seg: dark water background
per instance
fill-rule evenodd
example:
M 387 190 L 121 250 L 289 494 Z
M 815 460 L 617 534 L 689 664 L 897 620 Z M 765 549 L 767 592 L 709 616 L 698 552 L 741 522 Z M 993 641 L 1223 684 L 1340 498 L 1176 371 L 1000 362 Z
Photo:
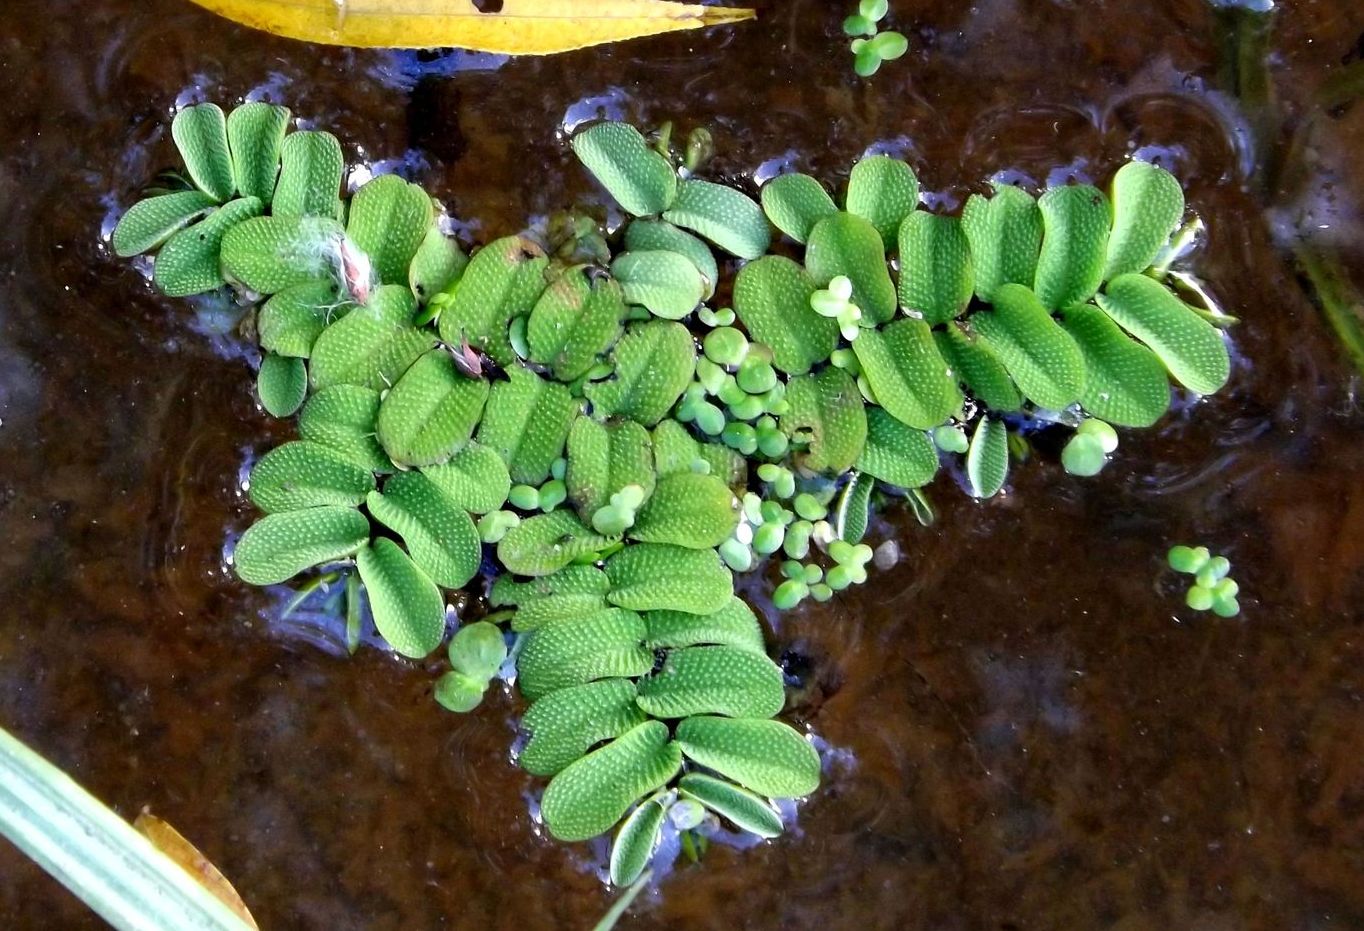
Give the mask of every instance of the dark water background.
M 641 124 L 709 125 L 718 143 L 714 172 L 731 179 L 779 158 L 836 184 L 867 145 L 889 142 L 918 168 L 926 190 L 957 202 L 998 169 L 1106 179 L 1134 147 L 1163 147 L 1211 233 L 1194 265 L 1243 324 L 1233 335 L 1239 357 L 1228 391 L 1123 441 L 1119 459 L 1096 480 L 1071 479 L 1047 456 L 1017 470 L 1009 496 L 976 505 L 942 476 L 932 490 L 941 518 L 931 531 L 897 517 L 907 559 L 860 590 L 781 618 L 773 648 L 802 679 L 790 716 L 843 751 L 792 835 L 745 853 L 715 848 L 702 866 L 679 868 L 624 926 L 637 929 L 1364 929 L 1364 420 L 1354 380 L 1294 265 L 1290 247 L 1302 235 L 1364 276 L 1364 100 L 1323 110 L 1320 87 L 1364 52 L 1364 7 L 1354 0 L 1286 0 L 1262 51 L 1245 25 L 1201 0 L 893 0 L 913 51 L 867 84 L 854 80 L 838 25 L 853 3 L 771 0 L 758 23 L 538 60 L 400 56 L 309 47 L 241 30 L 179 0 L 6 0 L 0 31 L 0 721 L 129 817 L 146 805 L 188 834 L 235 882 L 265 929 L 587 929 L 610 903 L 582 849 L 540 838 L 526 812 L 535 783 L 507 762 L 518 705 L 503 694 L 465 718 L 445 714 L 429 698 L 433 674 L 370 651 L 340 659 L 270 624 L 271 597 L 233 581 L 220 566 L 226 530 L 248 522 L 237 470 L 282 431 L 253 407 L 249 364 L 100 244 L 101 223 L 173 158 L 168 111 L 187 87 L 226 104 L 266 84 L 298 114 L 336 132 L 354 160 L 400 158 L 485 241 L 556 208 L 600 203 L 567 152 L 559 127 L 588 97 Z M 1243 589 L 1243 616 L 1230 622 L 1185 611 L 1160 557 L 1172 542 L 1206 542 L 1230 555 Z M 6 845 L 0 843 L 0 929 L 98 928 L 89 912 Z

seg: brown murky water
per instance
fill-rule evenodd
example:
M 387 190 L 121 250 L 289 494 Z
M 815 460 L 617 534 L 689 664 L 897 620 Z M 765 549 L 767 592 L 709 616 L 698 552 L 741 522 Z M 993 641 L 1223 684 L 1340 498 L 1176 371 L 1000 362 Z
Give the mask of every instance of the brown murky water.
M 235 583 L 220 566 L 225 532 L 248 521 L 237 470 L 273 429 L 252 404 L 249 367 L 182 302 L 161 298 L 99 243 L 101 221 L 172 157 L 167 110 L 187 87 L 225 103 L 266 84 L 301 115 L 335 131 L 360 159 L 401 158 L 484 239 L 519 229 L 530 216 L 595 198 L 556 132 L 592 98 L 634 122 L 711 126 L 727 178 L 782 158 L 833 183 L 870 143 L 887 143 L 913 161 L 927 189 L 957 201 L 997 169 L 1106 177 L 1134 146 L 1163 147 L 1212 232 L 1197 268 L 1244 324 L 1233 337 L 1240 356 L 1229 391 L 1145 434 L 1125 435 L 1119 460 L 1094 482 L 1069 478 L 1051 461 L 1021 467 L 1008 497 L 974 505 L 943 476 L 933 490 L 941 518 L 931 531 L 900 519 L 908 559 L 861 591 L 780 619 L 774 649 L 803 680 L 792 713 L 842 752 L 792 835 L 745 853 L 715 847 L 701 867 L 680 867 L 624 924 L 633 929 L 1308 929 L 1364 927 L 1364 423 L 1351 374 L 1296 273 L 1287 247 L 1301 229 L 1364 273 L 1364 101 L 1321 112 L 1318 86 L 1364 50 L 1364 8 L 1354 0 L 1286 0 L 1264 54 L 1249 46 L 1236 67 L 1235 20 L 1199 0 L 930 0 L 893 3 L 914 50 L 866 86 L 854 81 L 837 27 L 852 1 L 770 0 L 757 24 L 534 61 L 397 55 L 308 48 L 241 30 L 179 0 L 7 0 L 0 40 L 0 720 L 128 816 L 147 805 L 189 834 L 234 880 L 265 929 L 588 929 L 610 902 L 583 849 L 538 837 L 526 810 L 534 783 L 507 761 L 518 707 L 505 695 L 470 717 L 447 715 L 430 700 L 431 673 L 367 651 L 345 660 L 272 623 L 271 596 Z M 1243 588 L 1243 616 L 1230 622 L 1182 611 L 1160 555 L 1180 541 L 1204 541 L 1230 554 Z M 75 900 L 0 842 L 0 927 L 21 931 L 99 927 Z M 1265 67 L 1273 109 L 1236 100 L 1238 88 L 1262 97 Z

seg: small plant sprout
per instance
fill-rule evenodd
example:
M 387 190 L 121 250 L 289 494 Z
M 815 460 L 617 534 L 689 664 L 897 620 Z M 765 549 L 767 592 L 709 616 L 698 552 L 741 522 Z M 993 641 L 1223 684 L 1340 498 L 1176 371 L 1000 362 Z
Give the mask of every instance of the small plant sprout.
M 1113 427 L 1103 421 L 1091 418 L 1083 421 L 1062 451 L 1062 463 L 1067 473 L 1081 477 L 1091 477 L 1099 474 L 1107 463 L 1107 457 L 1118 448 L 1118 436 Z
M 861 328 L 862 312 L 851 300 L 853 288 L 852 282 L 847 276 L 839 275 L 831 280 L 827 289 L 817 291 L 811 296 L 810 305 L 819 315 L 836 320 L 842 335 L 847 341 L 856 340 Z
M 862 0 L 857 13 L 846 18 L 843 23 L 843 32 L 850 37 L 867 36 L 874 36 L 877 32 L 877 23 L 886 16 L 889 7 L 888 0 Z
M 1194 583 L 1187 592 L 1185 601 L 1188 607 L 1197 611 L 1211 611 L 1220 617 L 1229 618 L 1239 614 L 1239 584 L 1229 577 L 1231 563 L 1226 557 L 1212 555 L 1207 546 L 1192 547 L 1178 544 L 1170 549 L 1167 555 L 1168 565 L 1177 572 L 1194 576 Z

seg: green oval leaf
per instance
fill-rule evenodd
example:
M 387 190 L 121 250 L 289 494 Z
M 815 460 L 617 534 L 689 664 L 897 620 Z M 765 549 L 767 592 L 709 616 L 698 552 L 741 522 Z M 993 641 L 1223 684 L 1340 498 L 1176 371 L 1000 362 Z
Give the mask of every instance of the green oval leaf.
M 325 506 L 268 515 L 260 519 L 245 532 L 234 549 L 232 560 L 238 576 L 249 584 L 263 586 L 281 583 L 310 568 L 353 555 L 366 543 L 370 534 L 369 521 L 356 508 L 340 506 Z
M 619 122 L 603 122 L 577 133 L 572 140 L 572 148 L 581 162 L 623 209 L 636 216 L 649 216 L 662 213 L 674 202 L 678 187 L 677 175 L 669 161 L 654 150 L 634 127 Z
M 867 409 L 868 432 L 866 445 L 855 467 L 861 472 L 904 489 L 918 488 L 929 483 L 936 474 L 939 464 L 936 448 L 923 430 L 909 427 L 878 406 Z
M 816 286 L 826 287 L 833 278 L 841 275 L 849 278 L 853 286 L 852 301 L 862 312 L 864 321 L 874 324 L 884 323 L 894 317 L 896 310 L 896 290 L 887 267 L 883 242 L 876 230 L 867 220 L 849 213 L 838 213 L 820 220 L 810 234 L 805 259 L 806 266 Z
M 289 287 L 271 297 L 260 309 L 257 319 L 257 334 L 262 347 L 280 355 L 308 358 L 317 338 L 330 323 L 342 317 L 354 308 L 354 304 L 342 297 L 335 283 L 330 280 L 318 280 Z
M 380 473 L 393 471 L 394 466 L 377 441 L 375 426 L 380 405 L 380 393 L 367 387 L 351 385 L 333 385 L 314 394 L 304 406 L 299 419 L 299 431 L 303 439 L 325 446 L 364 469 Z
M 390 458 L 400 466 L 429 466 L 447 460 L 468 442 L 481 418 L 489 392 L 489 384 L 481 379 L 471 379 L 457 371 L 449 353 L 442 349 L 434 349 L 417 358 L 384 397 L 377 418 L 378 439 Z
M 715 475 L 694 473 L 689 471 L 674 474 L 660 479 L 626 536 L 644 542 L 673 544 L 694 549 L 706 549 L 719 546 L 733 534 L 740 517 L 739 501 L 725 481 Z
M 248 102 L 234 109 L 225 121 L 237 189 L 245 196 L 254 196 L 268 206 L 273 197 L 279 171 L 281 150 L 291 115 L 287 108 L 262 102 Z
M 973 271 L 970 248 L 960 220 L 916 210 L 906 218 L 899 231 L 900 278 L 899 301 L 908 311 L 919 313 L 931 325 L 944 323 L 958 316 L 965 310 L 973 292 Z
M 811 794 L 818 787 L 820 776 L 820 759 L 814 748 L 793 729 L 778 721 L 699 716 L 686 719 L 676 729 L 676 742 L 687 757 L 764 796 L 775 798 L 796 798 Z
M 630 252 L 662 251 L 676 253 L 687 257 L 701 274 L 704 285 L 702 298 L 707 299 L 712 295 L 719 280 L 718 266 L 711 250 L 702 240 L 668 222 L 659 220 L 634 220 L 626 229 L 624 240 L 625 249 Z
M 527 322 L 527 339 L 532 361 L 549 367 L 556 379 L 567 382 L 575 380 L 587 373 L 619 338 L 626 313 L 625 296 L 618 282 L 603 278 L 591 281 L 582 269 L 568 271 L 547 288 L 536 303 Z
M 452 639 L 448 651 L 450 662 L 456 671 L 477 681 L 490 681 L 499 671 L 508 655 L 508 650 L 502 631 L 492 623 L 483 621 L 461 626 Z
M 496 451 L 477 443 L 470 442 L 446 462 L 422 468 L 422 473 L 427 476 L 455 506 L 476 514 L 485 514 L 499 509 L 506 502 L 511 485 L 511 478 L 505 462 Z
M 522 720 L 522 727 L 532 735 L 516 760 L 522 768 L 534 775 L 550 777 L 581 757 L 596 743 L 618 737 L 647 719 L 635 702 L 636 688 L 633 681 L 615 677 L 555 690 L 534 702 Z
M 1154 424 L 1170 405 L 1170 389 L 1165 367 L 1153 352 L 1126 336 L 1110 318 L 1093 305 L 1076 305 L 1064 312 L 1063 325 L 1082 351 L 1087 371 L 1085 388 L 1080 398 L 1082 407 L 1093 416 L 1114 425 L 1144 427 Z
M 452 589 L 461 587 L 477 574 L 482 558 L 482 545 L 477 529 L 468 514 L 451 503 L 429 479 L 416 472 L 396 474 L 387 480 L 381 492 L 370 492 L 366 500 L 369 512 L 378 522 L 388 527 L 401 537 L 414 562 L 438 585 Z
M 610 608 L 586 617 L 552 621 L 527 634 L 517 664 L 519 689 L 527 699 L 533 701 L 558 690 L 605 678 L 636 677 L 648 672 L 654 664 L 653 653 L 643 646 L 645 627 L 642 618 L 634 612 L 617 608 Z
M 1034 287 L 1035 293 L 1046 309 L 1055 310 L 1086 301 L 1093 297 L 1102 281 L 1111 222 L 1108 201 L 1102 192 L 1090 185 L 1077 185 L 1049 189 L 1038 201 L 1043 216 L 1044 234 Z
M 726 606 L 733 594 L 733 578 L 714 551 L 690 549 L 666 544 L 640 543 L 627 546 L 606 561 L 604 569 L 612 585 L 607 600 L 614 605 L 636 611 L 675 610 L 698 614 L 711 614 Z
M 477 438 L 479 443 L 496 451 L 507 464 L 512 481 L 537 486 L 548 478 L 553 463 L 562 454 L 572 424 L 581 412 L 581 402 L 573 397 L 565 386 L 542 379 L 529 370 L 518 366 L 507 370 L 508 380 L 493 384 Z
M 445 631 L 445 603 L 439 591 L 429 577 L 391 540 L 379 538 L 357 552 L 357 567 L 368 597 L 375 626 L 379 633 L 398 654 L 414 659 L 423 659 L 439 646 Z
M 639 485 L 647 498 L 653 491 L 656 482 L 650 437 L 643 427 L 633 421 L 623 421 L 601 424 L 587 417 L 579 417 L 574 423 L 568 438 L 568 462 L 566 479 L 569 497 L 584 522 L 590 522 L 593 514 L 609 503 L 611 497 L 627 485 Z
M 736 596 L 732 596 L 725 606 L 713 613 L 701 615 L 675 611 L 650 611 L 645 616 L 647 629 L 646 644 L 652 650 L 688 647 L 708 644 L 723 645 L 767 655 L 761 626 L 751 608 Z
M 869 221 L 879 234 L 886 249 L 893 245 L 903 221 L 917 207 L 919 199 L 919 182 L 912 168 L 902 161 L 887 156 L 877 155 L 863 158 L 853 168 L 850 175 L 846 203 L 847 211 Z
M 227 135 L 226 116 L 220 107 L 210 102 L 186 107 L 178 112 L 172 121 L 172 137 L 185 163 L 188 174 L 198 188 L 221 203 L 232 198 L 237 189 Z
M 830 366 L 816 374 L 793 377 L 787 384 L 786 400 L 790 410 L 780 418 L 781 429 L 798 442 L 809 442 L 802 464 L 811 471 L 838 473 L 845 471 L 855 463 L 864 450 L 867 433 L 867 419 L 862 396 L 853 380 L 844 370 Z M 867 331 L 856 342 L 860 343 L 874 331 Z
M 1178 227 L 1186 210 L 1183 191 L 1177 179 L 1163 168 L 1146 162 L 1132 161 L 1122 167 L 1112 181 L 1112 198 L 1113 230 L 1108 242 L 1103 277 L 1106 282 L 1122 274 L 1140 272 L 1151 266 L 1156 256 Z
M 701 457 L 701 446 L 684 425 L 670 418 L 659 422 L 652 432 L 651 438 L 653 447 L 656 474 L 661 477 L 684 471 L 691 471 L 695 461 Z M 571 458 L 569 465 L 571 472 L 573 465 Z
M 737 786 L 702 773 L 687 773 L 678 782 L 679 793 L 684 797 L 693 799 L 740 828 L 764 838 L 772 838 L 781 834 L 784 828 L 780 815 L 766 800 Z
M 191 223 L 203 218 L 217 203 L 210 195 L 195 190 L 170 193 L 145 199 L 135 204 L 121 217 L 112 234 L 111 245 L 118 257 L 127 258 L 156 249 L 167 241 L 171 236 Z
M 338 140 L 328 132 L 303 131 L 287 135 L 281 145 L 281 166 L 272 204 L 272 215 L 283 218 L 318 217 L 333 220 L 339 218 L 342 204 L 339 197 L 344 169 L 344 157 Z
M 308 381 L 306 366 L 302 359 L 282 356 L 267 352 L 263 357 L 257 379 L 257 392 L 263 408 L 273 417 L 280 418 L 292 416 L 302 405 L 307 395 Z
M 336 269 L 343 230 L 337 222 L 328 218 L 306 217 L 257 216 L 237 223 L 223 236 L 221 252 L 222 269 L 227 278 L 261 294 L 274 294 L 293 286 L 329 276 Z
M 1003 422 L 983 416 L 978 422 L 968 450 L 966 462 L 968 480 L 973 496 L 980 498 L 991 498 L 1001 490 L 1007 478 L 1009 457 L 1007 430 Z
M 359 505 L 375 487 L 374 474 L 348 461 L 327 447 L 307 441 L 292 441 L 275 448 L 264 455 L 251 470 L 249 478 L 249 494 L 252 501 L 263 511 L 270 513 L 329 505 Z
M 765 254 L 770 244 L 770 230 L 766 218 L 758 204 L 742 192 L 719 184 L 693 178 L 680 182 L 673 205 L 662 214 L 664 219 L 680 227 L 691 230 L 723 249 L 743 259 L 755 259 Z
M 838 344 L 839 330 L 836 320 L 817 314 L 810 305 L 810 299 L 816 290 L 816 284 L 805 269 L 789 259 L 779 256 L 767 256 L 744 266 L 735 278 L 733 298 L 735 313 L 753 339 L 771 348 L 776 368 L 793 375 L 805 374 L 816 364 L 829 358 Z
M 920 429 L 930 429 L 941 424 L 961 407 L 963 398 L 948 365 L 938 350 L 929 326 L 922 320 L 906 319 L 897 321 L 878 330 L 862 332 L 852 347 L 878 403 L 906 425 Z
M 717 644 L 670 651 L 660 669 L 639 681 L 637 703 L 650 716 L 667 719 L 688 717 L 697 714 L 712 714 L 744 718 L 769 718 L 779 713 L 785 703 L 784 680 L 781 669 L 764 654 Z
M 1229 356 L 1220 332 L 1200 317 L 1159 282 L 1140 274 L 1127 274 L 1114 279 L 1097 301 L 1103 311 L 1129 333 L 1151 348 L 1178 382 L 1190 390 L 1204 395 L 1214 393 L 1226 383 L 1230 372 Z
M 350 201 L 347 234 L 355 245 L 368 255 L 380 282 L 386 284 L 407 284 L 409 280 L 409 267 L 432 222 L 433 210 L 431 199 L 423 189 L 394 175 L 383 175 L 372 179 L 359 188 Z
M 656 316 L 671 320 L 679 320 L 693 312 L 704 297 L 706 286 L 702 274 L 693 261 L 680 253 L 665 251 L 642 251 L 620 253 L 611 263 L 611 274 L 619 282 L 627 303 L 643 306 Z
M 1012 185 L 995 183 L 993 197 L 987 198 L 972 194 L 964 207 L 961 220 L 972 258 L 975 293 L 983 301 L 990 302 L 1001 285 L 1009 283 L 1031 286 L 1035 281 L 1043 234 L 1043 217 L 1035 199 L 1025 191 Z
M 645 426 L 652 426 L 666 416 L 691 381 L 696 365 L 695 343 L 687 328 L 676 322 L 657 320 L 630 327 L 614 350 L 616 369 L 613 379 L 588 384 L 584 390 L 597 416 L 617 415 L 629 418 Z
M 556 572 L 577 559 L 600 551 L 610 545 L 611 539 L 597 534 L 582 524 L 573 512 L 568 510 L 557 510 L 551 513 L 530 517 L 511 529 L 497 545 L 497 558 L 506 569 L 519 575 L 542 576 Z
M 1023 395 L 1041 407 L 1061 410 L 1078 400 L 1085 386 L 1084 357 L 1073 339 L 1051 316 L 1035 295 L 1022 286 L 1007 284 L 997 290 L 993 309 L 974 314 L 970 319 L 973 329 L 1006 368 Z
M 1002 413 L 1020 410 L 1024 399 L 1004 364 L 990 347 L 972 332 L 956 324 L 951 324 L 934 333 L 934 339 L 941 354 L 961 384 L 993 411 Z
M 621 824 L 613 843 L 609 861 L 609 875 L 612 883 L 619 887 L 629 886 L 639 878 L 648 864 L 660 840 L 662 826 L 668 811 L 657 797 L 642 801 Z
M 310 371 L 314 389 L 320 391 L 334 385 L 349 384 L 384 390 L 395 384 L 411 365 L 431 348 L 435 341 L 431 334 L 414 326 L 415 303 L 407 287 L 383 286 L 374 291 L 369 303 L 350 312 L 327 327 L 314 343 L 310 359 Z
M 838 213 L 838 209 L 830 195 L 818 181 L 806 174 L 792 173 L 776 177 L 764 184 L 760 191 L 761 205 L 769 220 L 782 232 L 799 243 L 806 243 L 815 225 L 826 217 Z
M 439 328 L 441 339 L 449 345 L 458 346 L 466 340 L 504 366 L 512 365 L 516 358 L 507 334 L 512 317 L 530 313 L 546 286 L 544 275 L 548 264 L 547 258 L 532 253 L 530 245 L 520 237 L 512 236 L 496 240 L 474 254 L 448 301 L 441 310 Z
M 479 706 L 487 689 L 488 682 L 475 680 L 457 671 L 450 671 L 441 676 L 437 681 L 433 693 L 434 699 L 444 708 L 455 713 L 468 713 Z
M 189 296 L 214 290 L 224 285 L 223 258 L 226 242 L 236 230 L 260 215 L 263 205 L 254 198 L 241 198 L 227 203 L 196 223 L 172 235 L 156 256 L 153 271 L 153 281 L 160 291 L 171 297 Z
M 411 261 L 408 279 L 409 286 L 419 303 L 424 304 L 453 286 L 460 278 L 469 263 L 468 258 L 454 239 L 442 233 L 438 225 L 433 223 L 428 229 Z
M 499 577 L 492 587 L 489 602 L 495 606 L 511 604 L 518 607 L 511 623 L 512 629 L 518 632 L 533 630 L 550 622 L 591 616 L 609 608 L 605 597 L 611 585 L 604 572 L 591 565 L 570 565 L 552 574 L 532 579 L 528 582 L 515 582 L 509 574 Z
M 676 744 L 670 741 L 667 727 L 660 722 L 650 721 L 639 725 L 621 737 L 570 765 L 552 779 L 542 800 L 541 813 L 551 834 L 562 841 L 586 840 L 608 831 L 636 800 L 666 784 L 681 767 L 681 754 Z

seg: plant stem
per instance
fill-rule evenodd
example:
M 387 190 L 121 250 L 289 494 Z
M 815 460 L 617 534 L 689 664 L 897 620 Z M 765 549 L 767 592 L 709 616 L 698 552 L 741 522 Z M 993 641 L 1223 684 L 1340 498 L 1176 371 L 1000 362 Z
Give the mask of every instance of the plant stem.
M 1364 375 L 1364 297 L 1351 280 L 1338 255 L 1328 248 L 1317 248 L 1304 242 L 1295 246 L 1294 251 L 1300 267 L 1311 283 L 1323 311 L 1351 362 L 1360 373 Z

